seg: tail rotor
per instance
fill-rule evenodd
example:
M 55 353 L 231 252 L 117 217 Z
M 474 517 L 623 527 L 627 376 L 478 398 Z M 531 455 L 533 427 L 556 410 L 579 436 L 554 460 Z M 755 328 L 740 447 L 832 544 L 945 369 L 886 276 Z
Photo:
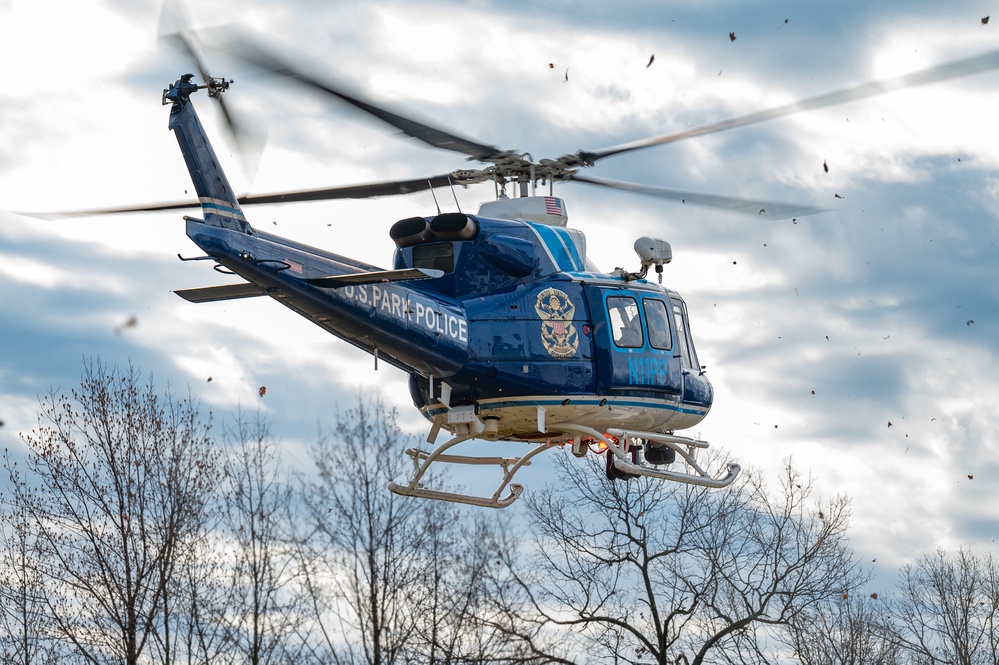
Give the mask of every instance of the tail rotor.
M 212 76 L 206 63 L 203 46 L 197 36 L 197 32 L 190 28 L 182 9 L 176 0 L 167 0 L 164 4 L 161 14 L 158 34 L 160 42 L 180 52 L 189 62 L 195 66 L 202 82 L 198 87 L 207 90 L 208 96 L 217 101 L 224 120 L 225 130 L 235 145 L 248 180 L 252 182 L 258 166 L 267 135 L 240 118 L 231 110 L 222 96 L 235 81 Z

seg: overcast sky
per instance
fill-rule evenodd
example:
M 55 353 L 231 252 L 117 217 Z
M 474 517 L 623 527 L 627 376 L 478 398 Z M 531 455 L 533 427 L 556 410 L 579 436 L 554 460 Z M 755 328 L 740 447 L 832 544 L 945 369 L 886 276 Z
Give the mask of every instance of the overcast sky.
M 696 432 L 739 462 L 775 475 L 788 456 L 815 479 L 820 496 L 847 493 L 853 500 L 853 545 L 889 581 L 898 567 L 937 547 L 995 552 L 999 523 L 999 310 L 997 306 L 998 72 L 989 72 L 606 159 L 590 172 L 603 177 L 727 195 L 798 202 L 833 211 L 793 221 L 742 216 L 572 183 L 559 186 L 573 226 L 587 233 L 591 258 L 600 268 L 639 267 L 631 245 L 642 234 L 670 240 L 675 257 L 664 277 L 688 301 L 698 354 L 716 388 L 715 407 Z M 196 29 L 236 22 L 283 54 L 389 108 L 482 142 L 550 158 L 706 124 L 853 85 L 999 49 L 999 20 L 982 22 L 995 8 L 984 2 L 630 2 L 368 2 L 215 0 L 181 6 Z M 423 431 L 402 374 L 339 342 L 270 300 L 189 305 L 170 290 L 227 282 L 204 263 L 181 263 L 176 255 L 197 256 L 178 212 L 44 221 L 3 211 L 0 215 L 0 445 L 23 450 L 18 433 L 34 428 L 39 395 L 77 385 L 85 356 L 138 366 L 178 392 L 193 391 L 217 416 L 260 404 L 272 419 L 274 435 L 294 452 L 367 389 L 398 408 L 406 428 Z M 158 40 L 161 4 L 158 0 L 0 0 L 0 61 L 5 64 L 0 100 L 0 210 L 60 210 L 184 199 L 193 189 L 160 101 L 161 89 L 194 66 Z M 467 166 L 460 156 L 426 147 L 345 107 L 259 75 L 218 52 L 208 52 L 212 73 L 236 79 L 227 102 L 269 137 L 260 159 L 238 157 L 206 97 L 195 101 L 236 191 L 252 193 L 434 175 Z M 249 209 L 253 225 L 382 266 L 391 266 L 390 225 L 398 219 L 437 210 L 427 192 L 397 198 Z M 456 192 L 462 211 L 492 197 L 490 184 Z M 522 473 L 527 489 L 547 481 L 543 464 Z M 441 191 L 441 206 L 454 209 L 452 194 Z

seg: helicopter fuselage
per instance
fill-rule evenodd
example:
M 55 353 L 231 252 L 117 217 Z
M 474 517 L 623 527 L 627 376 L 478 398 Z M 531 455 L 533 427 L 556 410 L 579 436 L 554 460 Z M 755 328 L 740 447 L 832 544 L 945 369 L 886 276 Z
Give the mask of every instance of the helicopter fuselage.
M 451 432 L 472 421 L 496 426 L 497 438 L 529 439 L 555 436 L 558 421 L 577 422 L 603 430 L 623 426 L 658 431 L 688 429 L 702 420 L 710 408 L 714 392 L 697 363 L 683 299 L 674 291 L 649 282 L 571 268 L 558 263 L 575 259 L 553 257 L 545 243 L 546 235 L 575 250 L 574 236 L 557 227 L 453 213 L 403 221 L 410 226 L 418 219 L 430 230 L 440 220 L 461 223 L 469 237 L 443 240 L 431 230 L 422 241 L 396 249 L 395 269 L 422 268 L 443 272 L 442 276 L 424 280 L 315 285 L 330 276 L 377 273 L 382 269 L 253 229 L 248 233 L 187 218 L 188 236 L 223 268 L 242 277 L 259 290 L 248 295 L 268 295 L 338 337 L 409 373 L 412 399 L 426 417 Z M 501 246 L 518 250 L 517 261 L 495 259 Z M 547 409 L 547 431 L 538 431 L 537 407 Z

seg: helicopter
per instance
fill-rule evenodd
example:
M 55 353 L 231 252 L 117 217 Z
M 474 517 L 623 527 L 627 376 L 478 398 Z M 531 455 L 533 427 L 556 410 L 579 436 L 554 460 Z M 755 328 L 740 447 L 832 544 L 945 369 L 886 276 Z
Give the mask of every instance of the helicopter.
M 212 261 L 216 271 L 242 278 L 238 283 L 174 291 L 182 298 L 196 304 L 268 296 L 349 344 L 407 373 L 412 402 L 430 424 L 429 449 L 406 449 L 414 465 L 410 479 L 388 484 L 396 494 L 496 508 L 510 506 L 525 489 L 512 478 L 538 454 L 564 446 L 576 457 L 603 453 L 609 479 L 626 479 L 640 476 L 716 488 L 731 485 L 742 469 L 734 462 L 717 478 L 699 464 L 694 454 L 708 442 L 676 433 L 696 426 L 710 413 L 715 390 L 698 360 L 686 304 L 679 293 L 661 284 L 665 265 L 673 259 L 669 242 L 649 235 L 635 241 L 638 269 L 602 272 L 588 260 L 584 233 L 568 226 L 567 202 L 554 195 L 554 183 L 573 181 L 754 214 L 765 208 L 773 219 L 826 212 L 818 207 L 728 197 L 629 184 L 580 174 L 580 170 L 608 157 L 887 92 L 999 67 L 999 51 L 673 134 L 536 161 L 527 155 L 474 141 L 387 111 L 288 65 L 257 46 L 243 57 L 257 65 L 338 98 L 432 146 L 456 152 L 489 166 L 408 180 L 239 197 L 234 194 L 197 114 L 191 97 L 201 89 L 220 102 L 233 81 L 211 77 L 198 60 L 202 83 L 186 73 L 164 90 L 161 98 L 199 199 L 202 217 L 184 216 L 187 235 L 205 254 L 181 261 Z M 445 212 L 397 220 L 388 231 L 395 248 L 392 268 L 384 269 L 251 227 L 242 207 L 253 204 L 383 196 L 493 181 L 497 198 L 481 204 L 476 214 Z M 497 488 L 488 496 L 425 487 L 424 478 L 433 464 L 496 465 L 502 474 Z M 453 448 L 472 439 L 528 443 L 533 448 L 521 457 L 486 457 L 451 454 Z M 99 212 L 182 209 L 191 202 L 104 210 Z M 192 56 L 195 50 L 182 34 L 178 36 Z M 670 468 L 680 457 L 685 469 Z M 436 443 L 443 430 L 450 437 Z

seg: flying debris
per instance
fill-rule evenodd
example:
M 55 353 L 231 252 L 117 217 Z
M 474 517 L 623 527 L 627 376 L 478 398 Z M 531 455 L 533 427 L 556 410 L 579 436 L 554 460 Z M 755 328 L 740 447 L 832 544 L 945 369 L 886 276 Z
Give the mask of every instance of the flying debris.
M 981 24 L 985 25 L 988 24 L 990 17 L 991 16 L 986 16 L 981 19 Z
M 265 386 L 260 386 L 258 390 L 258 397 L 262 397 L 266 394 L 266 390 L 267 390 Z
M 828 162 L 824 160 L 823 165 L 824 172 L 828 173 L 829 172 L 829 168 L 827 163 Z
M 967 476 L 969 480 L 972 480 L 974 478 L 973 474 L 968 474 Z
M 652 54 L 646 66 L 646 68 L 649 68 L 653 63 L 656 55 Z
M 890 421 L 888 421 L 887 425 L 889 428 L 893 426 L 892 422 Z
M 209 383 L 213 381 L 213 376 L 209 376 L 207 379 L 208 384 Z
M 876 600 L 878 599 L 878 595 L 875 591 L 875 593 L 871 593 L 870 596 L 871 599 Z
M 734 42 L 736 40 L 736 36 L 735 32 L 730 32 L 729 35 L 730 41 Z
M 833 195 L 836 197 L 834 198 L 840 199 L 844 199 L 845 197 L 837 193 Z
M 136 316 L 132 315 L 125 322 L 119 326 L 114 329 L 116 333 L 120 334 L 123 330 L 136 327 L 138 323 L 138 320 Z
M 974 324 L 974 320 L 968 320 L 966 323 L 967 326 L 969 327 Z

